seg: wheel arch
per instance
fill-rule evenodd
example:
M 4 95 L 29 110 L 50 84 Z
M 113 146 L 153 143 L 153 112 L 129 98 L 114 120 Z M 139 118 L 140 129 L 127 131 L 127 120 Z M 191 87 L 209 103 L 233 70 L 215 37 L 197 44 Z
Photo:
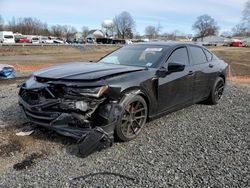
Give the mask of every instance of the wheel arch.
M 224 74 L 219 74 L 218 77 L 221 77 L 224 81 L 225 84 L 226 79 Z
M 144 89 L 140 87 L 130 87 L 132 88 L 128 88 L 122 91 L 121 95 L 121 97 L 122 95 L 121 100 L 126 96 L 124 95 L 128 93 L 132 93 L 134 92 L 138 95 L 142 97 L 145 101 L 147 105 L 148 110 L 147 119 L 148 121 L 150 107 L 151 105 L 150 106 L 150 101 L 149 97 Z

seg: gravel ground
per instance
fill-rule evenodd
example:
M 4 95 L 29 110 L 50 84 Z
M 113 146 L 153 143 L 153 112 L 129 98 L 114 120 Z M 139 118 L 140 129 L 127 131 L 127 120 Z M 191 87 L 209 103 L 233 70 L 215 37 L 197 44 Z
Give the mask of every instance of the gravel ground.
M 9 165 L 0 172 L 0 187 L 224 187 L 250 187 L 250 151 L 250 97 L 249 90 L 234 86 L 229 84 L 223 98 L 217 106 L 195 105 L 168 115 L 147 124 L 142 134 L 135 140 L 125 143 L 116 143 L 110 148 L 93 154 L 86 158 L 78 158 L 67 153 L 63 138 L 57 136 L 53 138 L 29 136 L 20 139 L 30 139 L 28 144 L 23 142 L 17 151 L 13 150 L 12 155 L 0 155 L 3 161 L 9 161 Z M 11 139 L 5 135 L 10 134 L 12 139 L 16 137 L 12 135 L 25 120 L 17 106 L 17 93 L 16 84 L 0 86 L 0 126 L 0 134 L 2 145 Z M 29 168 L 22 170 L 13 170 L 13 164 L 20 162 L 31 155 L 35 151 L 40 153 Z M 33 152 L 30 147 L 35 148 Z

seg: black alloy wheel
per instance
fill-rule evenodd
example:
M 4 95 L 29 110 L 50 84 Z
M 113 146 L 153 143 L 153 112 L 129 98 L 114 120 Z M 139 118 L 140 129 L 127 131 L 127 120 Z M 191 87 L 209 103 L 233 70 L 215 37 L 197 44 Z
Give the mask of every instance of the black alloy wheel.
M 209 103 L 207 104 L 212 104 L 214 105 L 218 103 L 218 102 L 222 97 L 225 85 L 224 79 L 220 77 L 218 77 L 215 82 L 209 97 L 207 101 Z
M 117 125 L 116 128 L 116 135 L 120 140 L 124 141 L 128 141 L 134 139 L 141 131 L 146 122 L 148 110 L 147 105 L 145 101 L 141 96 L 137 95 L 135 95 L 132 99 L 124 100 L 122 103 L 123 109 Z
M 222 80 L 220 80 L 217 84 L 216 86 L 214 96 L 215 94 L 214 98 L 215 96 L 215 102 L 218 103 L 218 102 L 221 98 L 224 90 L 224 81 Z

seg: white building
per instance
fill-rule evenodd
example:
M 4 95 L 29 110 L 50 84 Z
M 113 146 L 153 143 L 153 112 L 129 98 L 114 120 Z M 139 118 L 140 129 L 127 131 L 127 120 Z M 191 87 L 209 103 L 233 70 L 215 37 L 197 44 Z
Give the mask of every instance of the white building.
M 105 34 L 100 30 L 90 30 L 88 33 L 87 37 L 85 38 L 88 40 L 85 40 L 89 43 L 94 43 L 95 42 L 97 38 L 104 38 L 105 36 Z

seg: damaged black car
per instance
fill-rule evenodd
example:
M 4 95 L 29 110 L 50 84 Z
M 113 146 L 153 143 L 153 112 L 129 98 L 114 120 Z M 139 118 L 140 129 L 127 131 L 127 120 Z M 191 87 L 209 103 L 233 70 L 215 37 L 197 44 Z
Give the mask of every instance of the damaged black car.
M 84 143 L 82 153 L 89 153 L 88 148 L 93 146 L 103 148 L 108 147 L 113 141 L 114 137 L 125 142 L 135 138 L 142 130 L 146 122 L 162 115 L 196 103 L 201 101 L 205 101 L 210 104 L 217 104 L 223 93 L 226 79 L 228 65 L 207 49 L 197 45 L 187 43 L 167 42 L 151 42 L 125 46 L 109 54 L 102 58 L 96 63 L 91 63 L 77 62 L 57 65 L 37 71 L 26 82 L 22 84 L 19 93 L 19 103 L 28 119 L 35 125 L 44 127 L 55 131 L 66 136 L 69 136 L 77 139 L 79 144 Z

